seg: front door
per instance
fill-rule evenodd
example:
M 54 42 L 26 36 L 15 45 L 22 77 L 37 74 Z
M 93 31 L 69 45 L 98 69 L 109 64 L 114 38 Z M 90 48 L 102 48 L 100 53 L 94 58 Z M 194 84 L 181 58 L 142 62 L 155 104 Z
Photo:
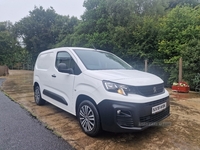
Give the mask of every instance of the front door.
M 61 63 L 65 63 L 67 66 L 67 68 L 71 68 L 73 69 L 75 63 L 73 59 L 69 53 L 65 51 L 59 51 L 61 52 L 57 52 L 56 56 L 55 65 L 51 71 L 51 81 L 50 86 L 51 91 L 45 91 L 48 93 L 44 94 L 52 98 L 53 100 L 54 105 L 56 105 L 66 110 L 71 113 L 72 113 L 74 105 L 73 99 L 74 87 L 74 82 L 76 75 L 67 73 L 63 73 L 58 71 L 58 65 Z

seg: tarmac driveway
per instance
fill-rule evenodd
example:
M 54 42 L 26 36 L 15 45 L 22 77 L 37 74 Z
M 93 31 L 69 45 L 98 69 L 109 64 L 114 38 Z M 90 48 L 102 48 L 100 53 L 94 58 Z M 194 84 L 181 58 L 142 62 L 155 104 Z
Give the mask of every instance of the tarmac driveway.
M 36 119 L 32 117 L 31 116 L 27 111 L 23 109 L 16 103 L 12 101 L 0 91 L 0 150 L 42 150 L 46 149 L 47 150 L 71 150 L 72 148 L 68 143 L 61 138 L 58 137 L 49 130 L 48 130 Z M 4 79 L 0 78 L 0 87 Z

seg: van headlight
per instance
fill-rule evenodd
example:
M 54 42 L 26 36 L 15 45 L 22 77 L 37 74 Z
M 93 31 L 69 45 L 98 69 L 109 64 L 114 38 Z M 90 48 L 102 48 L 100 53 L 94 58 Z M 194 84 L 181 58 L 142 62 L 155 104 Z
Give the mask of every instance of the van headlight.
M 128 94 L 130 91 L 130 87 L 127 85 L 120 84 L 108 81 L 103 81 L 103 84 L 106 90 L 110 92 L 113 92 L 118 93 L 122 95 L 128 95 Z

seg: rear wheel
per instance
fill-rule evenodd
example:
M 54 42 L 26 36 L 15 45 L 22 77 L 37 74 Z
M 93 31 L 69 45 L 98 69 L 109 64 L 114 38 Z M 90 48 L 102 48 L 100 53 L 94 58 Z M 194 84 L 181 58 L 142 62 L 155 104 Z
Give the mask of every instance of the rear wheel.
M 87 100 L 84 101 L 80 104 L 78 110 L 78 114 L 77 112 L 79 122 L 82 129 L 87 135 L 92 136 L 97 136 L 100 132 L 101 131 L 100 118 L 99 114 L 94 104 L 91 102 Z
M 37 105 L 44 105 L 45 103 L 45 99 L 44 101 L 41 97 L 40 89 L 39 85 L 36 85 L 34 89 L 34 98 Z

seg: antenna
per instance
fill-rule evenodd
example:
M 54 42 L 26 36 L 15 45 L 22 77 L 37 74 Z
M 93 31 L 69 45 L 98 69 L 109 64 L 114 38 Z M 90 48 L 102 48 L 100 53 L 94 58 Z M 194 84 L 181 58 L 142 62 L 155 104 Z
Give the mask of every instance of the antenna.
M 95 46 L 94 45 L 93 43 L 92 45 L 95 50 L 97 50 Z

